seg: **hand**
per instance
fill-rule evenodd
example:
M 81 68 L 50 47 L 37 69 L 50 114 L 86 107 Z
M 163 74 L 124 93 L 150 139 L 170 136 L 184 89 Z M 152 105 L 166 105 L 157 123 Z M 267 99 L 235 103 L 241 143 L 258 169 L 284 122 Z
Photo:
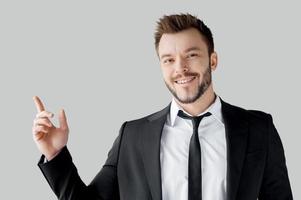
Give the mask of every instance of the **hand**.
M 50 160 L 56 156 L 67 143 L 68 139 L 69 130 L 66 117 L 64 110 L 60 110 L 59 116 L 59 127 L 55 127 L 50 120 L 54 115 L 50 112 L 46 111 L 42 102 L 37 96 L 34 96 L 33 99 L 35 103 L 38 112 L 34 120 L 32 130 L 34 140 L 37 146 L 41 153 L 45 156 L 47 160 Z

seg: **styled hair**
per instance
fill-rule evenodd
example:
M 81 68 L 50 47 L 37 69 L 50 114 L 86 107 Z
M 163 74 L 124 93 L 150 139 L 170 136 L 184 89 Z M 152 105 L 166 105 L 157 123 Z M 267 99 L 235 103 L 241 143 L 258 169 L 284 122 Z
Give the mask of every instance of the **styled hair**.
M 158 52 L 158 48 L 159 44 L 161 38 L 164 33 L 176 33 L 190 28 L 194 28 L 198 30 L 207 45 L 208 49 L 208 54 L 211 55 L 214 51 L 214 43 L 212 34 L 210 29 L 205 25 L 203 21 L 199 19 L 195 16 L 193 16 L 187 13 L 188 14 L 183 14 L 165 15 L 157 21 L 157 25 L 156 30 L 154 34 L 155 42 L 155 47 Z

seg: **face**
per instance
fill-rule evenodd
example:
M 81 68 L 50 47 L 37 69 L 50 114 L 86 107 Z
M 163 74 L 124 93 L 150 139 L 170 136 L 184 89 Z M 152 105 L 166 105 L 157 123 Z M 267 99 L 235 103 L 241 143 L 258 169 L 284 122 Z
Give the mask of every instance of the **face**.
M 217 62 L 217 58 L 215 53 L 212 53 L 209 57 L 207 45 L 199 32 L 196 29 L 192 28 L 177 33 L 163 34 L 159 43 L 158 49 L 158 53 L 160 61 L 160 64 L 164 80 L 166 85 L 175 98 L 181 103 L 187 104 L 192 103 L 199 99 L 204 94 L 211 84 L 211 70 L 215 70 Z

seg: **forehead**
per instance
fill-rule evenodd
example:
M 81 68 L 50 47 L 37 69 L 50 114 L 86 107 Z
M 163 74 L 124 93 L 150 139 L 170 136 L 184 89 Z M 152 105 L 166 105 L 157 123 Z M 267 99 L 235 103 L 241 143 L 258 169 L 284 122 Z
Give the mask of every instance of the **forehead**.
M 207 51 L 208 49 L 204 39 L 197 29 L 193 28 L 189 28 L 191 29 L 184 30 L 180 32 L 176 33 L 167 33 L 163 34 L 160 40 L 158 47 L 158 52 L 159 56 L 163 55 L 164 54 L 174 54 L 183 52 L 188 49 L 192 47 L 197 47 L 202 51 Z

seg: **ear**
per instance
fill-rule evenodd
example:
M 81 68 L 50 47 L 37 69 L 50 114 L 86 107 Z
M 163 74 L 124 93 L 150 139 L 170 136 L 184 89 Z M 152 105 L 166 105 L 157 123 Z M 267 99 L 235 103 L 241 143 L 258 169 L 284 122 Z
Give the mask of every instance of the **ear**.
M 211 65 L 211 67 L 210 65 L 212 72 L 213 70 L 214 72 L 217 67 L 218 61 L 218 57 L 216 52 L 212 52 L 214 53 L 211 53 L 210 57 Z

